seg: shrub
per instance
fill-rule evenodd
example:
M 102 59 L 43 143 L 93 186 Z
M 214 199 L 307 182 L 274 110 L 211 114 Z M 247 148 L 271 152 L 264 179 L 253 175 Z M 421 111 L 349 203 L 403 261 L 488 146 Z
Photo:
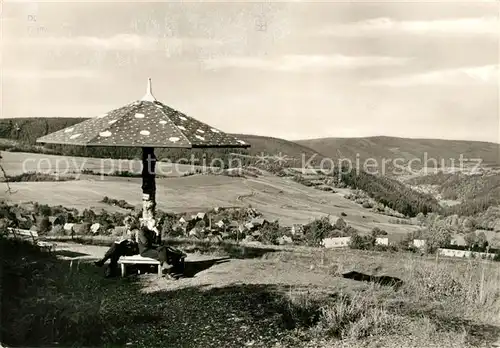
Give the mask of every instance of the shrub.
M 112 225 L 116 226 L 120 226 L 124 224 L 124 222 L 126 215 L 119 212 L 115 212 L 111 214 L 109 218 Z
M 130 204 L 124 200 L 119 200 L 110 198 L 106 196 L 101 200 L 101 202 L 106 204 L 120 207 L 124 209 L 134 209 L 134 206 Z
M 50 231 L 51 227 L 51 224 L 48 217 L 46 216 L 44 216 L 40 221 L 39 225 L 38 226 L 40 235 L 41 234 L 45 234 Z
M 201 229 L 202 229 L 206 228 L 206 224 L 204 220 L 200 220 L 196 222 L 194 228 Z
M 351 226 L 349 226 L 349 225 L 345 227 L 343 231 L 343 235 L 347 236 L 351 236 L 358 233 L 358 230 L 357 230 Z
M 11 222 L 12 221 L 6 218 L 0 218 L 0 234 L 8 231 L 7 230 L 7 228 L 10 226 Z
M 416 264 L 411 269 L 412 275 L 409 286 L 404 290 L 408 292 L 416 294 L 418 297 L 431 300 L 442 300 L 448 298 L 460 299 L 468 301 L 473 301 L 473 297 L 479 295 L 476 293 L 479 283 L 479 277 L 477 277 L 477 270 L 467 269 L 464 274 L 463 270 L 445 271 L 445 266 L 438 264 L 434 265 Z
M 47 204 L 37 205 L 39 204 L 35 205 L 35 213 L 43 216 L 47 216 L 47 217 L 52 215 L 52 210 Z
M 67 221 L 68 223 L 68 214 L 66 213 L 60 213 L 59 215 L 58 213 L 54 222 L 55 225 L 64 225 Z
M 495 254 L 495 255 L 493 259 L 495 261 L 500 261 L 500 251 L 497 251 Z
M 70 223 L 76 223 L 78 220 L 78 214 L 79 216 L 78 210 L 74 209 L 68 211 L 66 217 L 67 221 L 65 222 Z
M 342 182 L 337 182 L 336 185 L 337 188 L 344 188 L 348 187 L 348 185 L 341 181 Z
M 59 225 L 54 225 L 48 233 L 49 234 L 55 236 L 64 236 L 65 234 L 65 232 L 63 226 Z
M 91 228 L 90 230 L 91 224 L 90 222 L 83 222 L 79 227 L 77 231 L 75 231 L 75 234 L 80 235 L 87 235 L 91 234 Z
M 0 218 L 5 218 L 11 220 L 15 220 L 16 218 L 15 214 L 11 212 L 10 208 L 6 205 L 2 205 L 0 208 Z
M 344 232 L 345 231 L 335 229 L 333 229 L 327 233 L 325 238 L 331 238 L 344 237 L 348 235 Z
M 401 250 L 406 250 L 414 252 L 414 251 L 418 251 L 419 249 L 413 246 L 413 240 L 418 238 L 414 237 L 413 233 L 407 233 L 403 238 L 396 242 L 396 247 Z
M 318 189 L 324 191 L 335 193 L 335 190 L 330 186 L 318 186 L 320 187 L 315 187 Z
M 416 219 L 418 224 L 422 226 L 425 225 L 426 221 L 426 216 L 422 213 L 421 212 L 417 214 Z
M 411 223 L 411 221 L 410 220 L 400 219 L 391 219 L 390 218 L 389 223 L 396 224 L 410 225 Z M 392 214 L 386 214 L 388 215 L 395 216 Z
M 33 221 L 30 219 L 25 219 L 25 221 L 17 221 L 18 225 L 19 228 L 24 229 L 31 229 L 31 228 L 33 225 Z
M 111 176 L 128 177 L 141 177 L 142 175 L 142 173 L 137 173 L 126 170 L 124 171 L 115 171 L 111 174 L 110 174 Z
M 67 209 L 61 205 L 57 205 L 59 206 L 51 207 L 51 215 L 65 214 L 67 211 Z
M 387 252 L 396 252 L 400 250 L 400 248 L 396 245 L 389 245 L 379 244 L 375 244 L 373 248 L 374 251 Z
M 447 246 L 447 245 L 451 244 L 452 235 L 451 231 L 447 228 L 442 226 L 436 225 L 432 225 L 422 232 L 422 236 L 426 241 L 425 249 L 427 253 L 432 253 L 436 252 L 438 248 Z
M 363 208 L 369 209 L 373 207 L 373 205 L 368 201 L 364 201 L 362 205 Z
M 300 293 L 298 294 L 291 294 L 287 297 L 283 298 L 279 303 L 280 307 L 278 311 L 283 313 L 284 326 L 289 329 L 304 328 L 308 328 L 318 323 L 320 319 L 322 304 L 320 300 L 316 299 L 309 294 Z
M 481 231 L 481 232 L 477 234 L 477 244 L 478 248 L 483 249 L 483 250 L 487 248 L 489 243 L 488 242 L 487 238 L 484 232 Z
M 372 235 L 365 235 L 363 236 L 356 233 L 356 234 L 352 235 L 350 240 L 349 242 L 349 246 L 351 249 L 368 250 L 373 250 L 376 244 L 376 238 Z
M 84 223 L 89 223 L 91 224 L 95 222 L 99 223 L 102 227 L 102 228 L 106 230 L 110 228 L 114 227 L 113 220 L 112 216 L 107 212 L 106 211 L 102 211 L 99 215 L 97 215 L 94 221 L 87 221 Z
M 85 222 L 91 222 L 95 221 L 97 216 L 95 212 L 93 210 L 89 209 L 85 209 L 82 214 L 82 220 Z
M 338 218 L 334 225 L 335 230 L 336 229 L 343 230 L 347 227 L 347 224 L 343 218 L 341 217 L 342 218 Z M 343 216 L 345 216 L 344 214 Z
M 183 234 L 183 230 L 174 228 L 174 219 L 164 218 L 160 226 L 161 236 L 163 240 L 167 239 L 169 237 L 175 237 L 182 236 Z
M 371 232 L 372 236 L 376 237 L 385 235 L 389 234 L 384 230 L 380 229 L 379 227 L 374 227 L 376 228 L 373 228 Z
M 304 238 L 307 245 L 312 246 L 320 246 L 324 238 L 326 238 L 338 228 L 331 225 L 329 217 L 323 217 L 312 221 L 311 223 L 304 225 L 303 230 Z
M 270 244 L 277 245 L 278 243 L 278 238 L 282 237 L 284 233 L 284 229 L 283 228 L 279 226 L 279 222 L 277 220 L 266 224 L 259 230 L 260 234 L 259 241 L 265 244 Z
M 385 308 L 375 302 L 368 296 L 363 296 L 363 294 L 357 294 L 351 297 L 343 294 L 337 296 L 335 303 L 322 307 L 318 326 L 321 331 L 328 336 L 344 339 L 351 339 L 358 340 L 367 337 L 376 335 L 396 333 L 401 325 L 401 318 L 389 313 Z
M 416 246 L 407 244 L 406 246 L 402 247 L 401 248 L 400 244 L 396 245 L 396 247 L 400 250 L 405 250 L 410 252 L 415 253 L 421 252 L 421 250 L 417 247 Z
M 314 186 L 314 184 L 309 180 L 304 178 L 302 175 L 298 174 L 293 177 L 293 179 L 294 181 L 308 187 Z
M 166 219 L 168 218 L 168 214 L 163 211 L 159 210 L 157 210 L 155 216 L 155 218 L 158 224 L 158 226 L 162 226 L 165 220 Z

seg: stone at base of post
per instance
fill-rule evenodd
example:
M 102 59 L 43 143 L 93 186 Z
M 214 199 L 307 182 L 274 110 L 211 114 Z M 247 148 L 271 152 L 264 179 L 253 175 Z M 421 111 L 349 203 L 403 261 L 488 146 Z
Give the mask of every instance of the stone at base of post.
M 154 195 L 147 194 L 143 194 L 143 206 L 142 223 L 146 225 L 148 221 L 150 221 L 154 220 L 155 216 L 155 206 L 156 204 Z

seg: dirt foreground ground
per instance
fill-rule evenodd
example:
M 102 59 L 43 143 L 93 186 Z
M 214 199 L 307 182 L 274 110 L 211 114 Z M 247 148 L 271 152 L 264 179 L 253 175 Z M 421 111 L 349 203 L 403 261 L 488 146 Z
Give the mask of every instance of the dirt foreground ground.
M 160 278 L 153 274 L 131 275 L 125 278 L 106 280 L 102 285 L 110 288 L 102 291 L 119 293 L 125 291 L 127 298 L 122 300 L 128 302 L 126 315 L 134 315 L 135 311 L 142 313 L 137 319 L 137 324 L 146 330 L 138 341 L 130 340 L 128 346 L 151 347 L 160 342 L 170 341 L 172 347 L 296 347 L 454 347 L 498 347 L 500 331 L 495 325 L 478 324 L 474 321 L 455 318 L 442 318 L 437 314 L 427 323 L 441 328 L 429 337 L 428 329 L 421 324 L 415 327 L 415 331 L 407 340 L 399 335 L 381 335 L 359 341 L 325 341 L 320 337 L 313 340 L 290 340 L 292 331 L 283 330 L 283 319 L 277 320 L 281 306 L 280 296 L 295 297 L 306 294 L 307 298 L 335 296 L 340 293 L 351 294 L 357 293 L 374 294 L 384 297 L 388 290 L 370 283 L 339 277 L 339 272 L 357 271 L 373 275 L 389 275 L 407 279 L 403 265 L 414 262 L 416 256 L 398 256 L 397 262 L 382 253 L 370 253 L 360 256 L 348 250 L 328 252 L 324 259 L 309 252 L 269 251 L 250 258 L 228 258 L 221 255 L 210 255 L 198 253 L 188 253 L 187 262 L 188 276 L 175 281 Z M 91 265 L 89 261 L 97 259 L 105 253 L 107 247 L 57 242 L 57 251 L 60 258 L 73 259 L 72 272 L 78 271 L 98 273 L 103 271 Z M 129 289 L 138 286 L 138 294 Z M 464 331 L 465 335 L 460 334 L 461 327 Z M 143 316 L 146 309 L 148 318 Z

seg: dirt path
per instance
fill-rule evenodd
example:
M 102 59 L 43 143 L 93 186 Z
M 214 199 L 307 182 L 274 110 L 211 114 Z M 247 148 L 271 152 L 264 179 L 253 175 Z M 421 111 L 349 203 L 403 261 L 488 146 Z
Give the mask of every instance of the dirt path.
M 309 287 L 320 288 L 324 290 L 353 287 L 352 281 L 336 277 L 325 277 L 325 272 L 312 270 L 303 264 L 299 264 L 292 262 L 283 262 L 279 258 L 269 257 L 242 259 L 226 259 L 222 257 L 192 253 L 186 259 L 186 267 L 191 266 L 195 268 L 193 277 L 179 279 L 178 281 L 174 282 L 153 276 L 144 276 L 144 291 L 152 291 L 202 286 L 207 287 L 224 287 L 239 284 L 279 285 L 294 290 L 299 290 Z M 57 242 L 57 253 L 63 258 L 77 260 L 84 262 L 95 260 L 103 256 L 108 247 L 91 245 L 84 245 L 73 243 L 63 243 Z
M 140 328 L 140 334 L 136 337 L 126 334 L 128 344 L 139 347 L 152 347 L 166 344 L 170 347 L 270 347 L 283 347 L 279 343 L 289 339 L 287 330 L 282 327 L 280 316 L 283 311 L 281 299 L 289 293 L 307 292 L 335 292 L 334 288 L 348 287 L 350 281 L 342 278 L 329 279 L 324 273 L 311 271 L 310 267 L 296 265 L 292 262 L 284 262 L 274 257 L 223 260 L 219 257 L 199 254 L 187 254 L 186 269 L 194 270 L 189 276 L 173 281 L 150 274 L 106 281 L 107 294 L 120 293 L 127 298 L 127 304 L 121 307 L 120 314 L 132 319 Z M 66 243 L 58 243 L 56 252 L 81 261 L 80 270 L 94 272 L 94 268 L 88 266 L 88 261 L 102 257 L 107 247 Z M 95 272 L 101 272 L 96 267 Z

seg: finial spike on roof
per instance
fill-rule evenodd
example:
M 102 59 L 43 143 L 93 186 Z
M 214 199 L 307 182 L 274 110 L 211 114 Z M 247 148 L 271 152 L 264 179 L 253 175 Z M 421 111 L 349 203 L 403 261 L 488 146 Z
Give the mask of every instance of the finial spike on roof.
M 150 102 L 156 101 L 156 98 L 153 96 L 152 91 L 151 82 L 151 78 L 148 78 L 147 90 L 145 95 L 144 96 L 141 100 L 144 101 L 152 101 Z

